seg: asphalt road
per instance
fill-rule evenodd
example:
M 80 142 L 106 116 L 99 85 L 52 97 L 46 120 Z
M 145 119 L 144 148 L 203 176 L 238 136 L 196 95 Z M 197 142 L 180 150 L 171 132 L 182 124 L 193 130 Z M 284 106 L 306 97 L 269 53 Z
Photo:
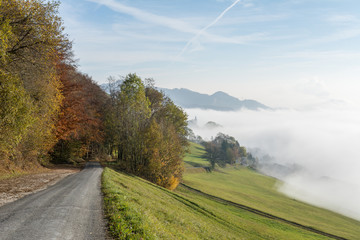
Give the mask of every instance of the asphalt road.
M 68 240 L 98 240 L 105 239 L 105 222 L 103 217 L 102 202 L 100 187 L 100 181 L 102 169 L 99 163 L 93 162 L 89 162 L 83 171 L 67 177 L 56 184 L 44 190 L 34 194 L 29 195 L 19 200 L 4 206 L 0 208 L 0 240 L 50 240 L 55 239 Z

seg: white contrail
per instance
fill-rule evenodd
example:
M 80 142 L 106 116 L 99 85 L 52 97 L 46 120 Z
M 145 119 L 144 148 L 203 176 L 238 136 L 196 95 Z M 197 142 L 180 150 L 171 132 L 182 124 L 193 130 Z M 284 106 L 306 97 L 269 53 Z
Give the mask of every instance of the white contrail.
M 194 41 L 203 34 L 206 30 L 214 25 L 230 10 L 237 4 L 242 0 L 237 0 L 233 3 L 227 8 L 213 21 L 205 27 L 198 32 L 185 46 L 182 50 L 180 54 L 177 56 L 181 56 Z

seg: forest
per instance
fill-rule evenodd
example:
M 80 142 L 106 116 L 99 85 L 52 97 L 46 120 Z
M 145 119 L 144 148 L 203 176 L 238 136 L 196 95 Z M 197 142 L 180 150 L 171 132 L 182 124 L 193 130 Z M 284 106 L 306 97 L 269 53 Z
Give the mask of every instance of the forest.
M 59 2 L 45 2 L 40 0 L 24 1 L 14 1 L 0 0 L 0 172 L 25 170 L 50 164 L 71 163 L 107 156 L 116 159 L 115 164 L 124 171 L 143 177 L 159 185 L 172 189 L 180 182 L 183 170 L 181 160 L 187 145 L 187 115 L 168 98 L 155 88 L 152 78 L 144 81 L 135 74 L 129 74 L 117 85 L 113 77 L 109 77 L 110 94 L 105 93 L 90 76 L 79 71 L 72 49 L 72 43 L 65 32 L 62 21 L 58 13 Z

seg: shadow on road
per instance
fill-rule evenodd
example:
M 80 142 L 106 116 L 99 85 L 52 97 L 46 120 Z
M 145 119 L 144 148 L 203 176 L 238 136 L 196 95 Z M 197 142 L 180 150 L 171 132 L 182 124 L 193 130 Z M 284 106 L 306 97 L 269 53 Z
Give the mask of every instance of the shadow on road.
M 102 168 L 102 167 L 99 162 L 87 162 L 85 166 L 85 169 L 92 168 Z

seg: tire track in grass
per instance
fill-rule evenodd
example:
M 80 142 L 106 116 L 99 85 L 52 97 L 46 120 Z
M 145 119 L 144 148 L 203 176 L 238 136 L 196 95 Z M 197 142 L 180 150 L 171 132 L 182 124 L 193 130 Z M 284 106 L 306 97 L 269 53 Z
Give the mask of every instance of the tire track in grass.
M 301 229 L 309 231 L 320 235 L 334 239 L 341 240 L 348 240 L 348 239 L 335 235 L 316 229 L 312 227 L 303 225 L 296 222 L 292 221 L 273 215 L 254 208 L 227 200 L 213 195 L 208 194 L 197 189 L 191 187 L 183 183 L 180 185 L 191 191 L 199 194 L 204 196 L 208 198 L 224 204 L 233 206 L 252 213 L 271 219 L 283 222 Z

